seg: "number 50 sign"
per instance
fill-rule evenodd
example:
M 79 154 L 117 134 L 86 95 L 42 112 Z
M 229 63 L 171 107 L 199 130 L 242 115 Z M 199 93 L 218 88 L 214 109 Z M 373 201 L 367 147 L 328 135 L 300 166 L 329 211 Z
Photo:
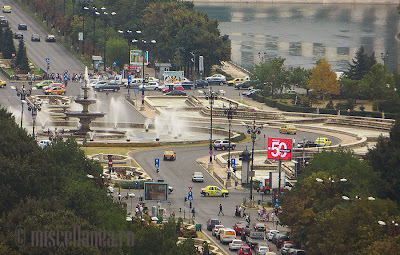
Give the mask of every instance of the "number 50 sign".
M 276 159 L 287 160 L 291 160 L 291 154 L 292 140 L 290 139 L 270 138 L 268 138 L 268 159 Z

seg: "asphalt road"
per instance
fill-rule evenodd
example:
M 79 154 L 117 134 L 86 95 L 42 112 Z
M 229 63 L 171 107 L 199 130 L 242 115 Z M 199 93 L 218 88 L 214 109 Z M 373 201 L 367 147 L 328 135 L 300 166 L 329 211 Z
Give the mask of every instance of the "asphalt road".
M 38 68 L 41 68 L 46 71 L 47 67 L 46 58 L 50 58 L 50 66 L 49 73 L 63 73 L 66 69 L 71 73 L 84 73 L 84 66 L 63 47 L 56 42 L 44 42 L 48 32 L 41 27 L 30 17 L 26 14 L 11 0 L 4 0 L 1 5 L 9 5 L 13 8 L 11 13 L 2 13 L 9 22 L 10 27 L 13 32 L 19 31 L 23 33 L 28 57 Z M 41 42 L 31 42 L 31 34 L 39 34 L 41 38 Z M 17 30 L 18 23 L 23 23 L 27 24 L 27 30 Z M 57 40 L 62 40 L 55 32 L 51 32 L 56 35 Z M 18 40 L 14 40 L 16 45 L 16 49 L 18 50 Z

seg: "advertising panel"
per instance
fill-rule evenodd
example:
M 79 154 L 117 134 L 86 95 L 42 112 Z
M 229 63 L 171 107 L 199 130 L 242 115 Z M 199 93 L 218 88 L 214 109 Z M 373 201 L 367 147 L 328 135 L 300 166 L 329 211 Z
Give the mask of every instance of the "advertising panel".
M 145 200 L 167 200 L 168 188 L 168 184 L 166 183 L 161 183 L 145 182 L 144 185 Z
M 291 160 L 291 155 L 292 139 L 271 138 L 268 138 L 268 159 L 276 159 L 287 160 Z
M 143 57 L 142 50 L 131 50 L 130 53 L 130 65 L 133 66 L 142 66 L 144 61 L 144 65 L 148 65 L 148 59 L 149 55 L 148 51 L 145 51 Z M 144 56 L 144 59 L 143 58 Z
M 182 71 L 165 71 L 164 74 L 164 85 L 172 85 L 177 83 L 181 83 L 184 77 L 184 72 Z

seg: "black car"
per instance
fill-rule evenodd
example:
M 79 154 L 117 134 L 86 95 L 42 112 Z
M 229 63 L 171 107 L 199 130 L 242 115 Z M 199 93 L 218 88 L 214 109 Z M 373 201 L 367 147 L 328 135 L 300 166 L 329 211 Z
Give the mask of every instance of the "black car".
M 37 34 L 33 34 L 31 37 L 31 41 L 40 42 L 40 36 Z
M 8 20 L 4 19 L 1 19 L 0 21 L 0 25 L 3 27 L 8 27 Z
M 56 37 L 53 35 L 47 35 L 46 39 L 44 40 L 47 42 L 56 42 Z
M 207 81 L 203 80 L 196 80 L 195 85 L 196 88 L 205 88 L 209 85 Z
M 112 82 L 106 82 L 108 83 L 100 84 L 96 85 L 94 88 L 95 90 L 100 92 L 103 91 L 110 90 L 116 92 L 120 90 L 120 88 L 119 84 Z
M 27 30 L 27 25 L 24 23 L 19 23 L 18 26 L 18 30 Z
M 195 86 L 193 82 L 189 81 L 185 81 L 181 83 L 181 85 L 185 90 L 188 89 L 189 89 L 189 90 L 194 88 L 194 86 Z
M 226 80 L 222 78 L 218 77 L 212 77 L 207 80 L 207 81 L 209 85 L 222 85 L 226 84 Z
M 266 231 L 266 227 L 264 223 L 257 223 L 254 225 L 254 229 L 255 231 L 264 232 Z
M 209 219 L 207 222 L 207 230 L 210 231 L 214 228 L 215 225 L 221 225 L 221 221 L 218 219 Z
M 318 147 L 318 143 L 317 145 L 315 142 L 307 140 L 307 141 L 304 142 L 304 141 L 298 143 L 297 146 L 299 148 L 303 148 Z
M 180 96 L 186 96 L 186 93 L 183 91 L 177 90 L 173 90 L 175 91 L 168 92 L 163 95 L 167 95 Z
M 21 32 L 15 32 L 14 35 L 14 39 L 23 39 L 23 33 Z
M 255 85 L 255 81 L 245 81 L 241 83 L 235 85 L 235 89 L 247 89 L 254 86 Z

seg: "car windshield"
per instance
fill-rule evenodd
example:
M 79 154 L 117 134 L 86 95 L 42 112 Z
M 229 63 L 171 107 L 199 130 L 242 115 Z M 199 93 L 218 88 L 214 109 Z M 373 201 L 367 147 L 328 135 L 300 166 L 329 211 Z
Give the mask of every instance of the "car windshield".
M 219 222 L 219 220 L 211 220 L 211 223 L 216 224 L 220 223 Z
M 243 247 L 242 250 L 245 251 L 250 251 L 250 247 Z

